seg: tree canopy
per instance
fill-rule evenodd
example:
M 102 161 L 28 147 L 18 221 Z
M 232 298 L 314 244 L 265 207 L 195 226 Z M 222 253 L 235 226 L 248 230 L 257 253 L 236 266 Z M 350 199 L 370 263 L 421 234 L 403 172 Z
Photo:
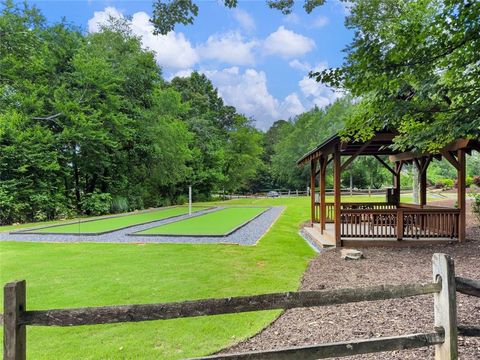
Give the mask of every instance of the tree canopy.
M 351 9 L 351 15 L 346 18 L 346 25 L 355 31 L 354 39 L 347 48 L 345 62 L 341 67 L 328 69 L 312 74 L 317 80 L 334 87 L 341 87 L 359 99 L 357 110 L 347 121 L 344 136 L 363 139 L 371 137 L 374 131 L 386 128 L 398 130 L 400 135 L 395 138 L 397 148 L 412 148 L 418 150 L 435 150 L 458 138 L 466 137 L 475 138 L 480 137 L 480 88 L 477 83 L 480 76 L 480 3 L 476 1 L 450 0 L 413 0 L 403 1 L 355 0 Z
M 203 75 L 194 72 L 190 77 L 165 81 L 151 51 L 143 49 L 139 38 L 133 36 L 126 21 L 117 19 L 97 33 L 85 34 L 65 23 L 48 25 L 36 8 L 7 1 L 1 10 L 0 21 L 0 164 L 0 222 L 6 222 L 48 219 L 80 212 L 93 213 L 101 208 L 105 211 L 122 211 L 153 206 L 167 205 L 184 201 L 188 185 L 193 185 L 195 199 L 207 199 L 213 191 L 237 191 L 248 184 L 256 175 L 262 153 L 261 134 L 250 121 L 230 106 L 225 105 L 210 81 Z M 97 203 L 108 203 L 106 207 Z
M 395 141 L 397 148 L 424 151 L 435 150 L 458 138 L 465 137 L 476 138 L 480 137 L 480 89 L 478 82 L 480 69 L 480 2 L 468 0 L 348 0 L 349 13 L 346 17 L 346 26 L 354 31 L 354 39 L 345 49 L 345 62 L 339 67 L 311 73 L 317 80 L 335 88 L 341 88 L 359 100 L 358 106 L 345 123 L 343 137 L 367 140 L 377 130 L 388 128 L 400 131 Z M 177 23 L 192 24 L 200 8 L 191 0 L 156 0 L 154 4 L 154 15 L 152 20 L 157 32 L 164 34 L 172 30 Z M 295 0 L 266 0 L 267 5 L 286 14 L 292 11 Z M 304 0 L 302 5 L 307 13 L 324 4 L 325 0 Z M 224 0 L 224 6 L 237 7 L 237 0 Z

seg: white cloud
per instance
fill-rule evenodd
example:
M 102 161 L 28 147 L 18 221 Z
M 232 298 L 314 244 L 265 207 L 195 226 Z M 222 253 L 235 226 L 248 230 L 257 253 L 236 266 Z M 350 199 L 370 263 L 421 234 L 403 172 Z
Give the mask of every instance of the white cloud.
M 190 68 L 188 69 L 183 69 L 170 74 L 169 75 L 167 79 L 169 81 L 176 77 L 184 78 L 185 77 L 189 77 L 194 70 Z
M 325 16 L 321 15 L 320 15 L 315 19 L 314 20 L 312 24 L 312 27 L 316 28 L 320 28 L 326 26 L 329 22 L 329 18 Z
M 303 94 L 312 104 L 322 108 L 332 103 L 337 99 L 342 97 L 343 95 L 337 91 L 323 84 L 318 82 L 307 75 L 303 77 L 303 79 L 299 81 L 299 86 Z M 325 61 L 317 65 L 312 71 L 320 71 L 326 69 L 328 65 Z
M 233 12 L 233 15 L 235 19 L 240 25 L 243 29 L 247 31 L 251 31 L 255 30 L 256 26 L 255 22 L 252 16 L 247 12 L 243 10 L 239 9 L 235 9 Z
M 182 69 L 191 67 L 196 64 L 199 60 L 197 52 L 186 38 L 183 33 L 170 32 L 166 35 L 153 35 L 153 26 L 149 20 L 149 15 L 144 12 L 137 12 L 132 17 L 129 23 L 133 33 L 141 38 L 142 46 L 155 52 L 155 58 L 158 64 L 170 69 Z M 113 7 L 108 7 L 103 11 L 99 12 L 95 12 L 93 17 L 88 22 L 88 28 L 90 32 L 96 32 L 100 30 L 101 25 L 107 25 L 110 17 L 123 18 L 122 13 Z
M 118 19 L 123 18 L 123 14 L 120 11 L 113 7 L 107 7 L 102 11 L 95 11 L 92 18 L 88 20 L 88 31 L 91 33 L 100 31 L 102 25 L 108 25 L 110 18 Z
M 293 13 L 289 13 L 291 14 L 287 14 L 283 19 L 283 20 L 285 23 L 294 24 L 299 24 L 300 22 L 300 18 L 297 14 Z
M 315 43 L 312 39 L 287 29 L 283 26 L 280 26 L 277 30 L 269 35 L 264 42 L 263 47 L 266 54 L 277 55 L 287 58 L 304 55 L 315 47 Z
M 286 119 L 293 117 L 302 113 L 306 111 L 305 107 L 304 106 L 300 100 L 296 92 L 289 94 L 284 100 L 280 106 L 280 114 L 281 112 L 283 118 Z
M 253 69 L 247 69 L 243 72 L 237 67 L 231 67 L 220 70 L 204 71 L 205 75 L 209 78 L 218 89 L 220 95 L 224 100 L 226 104 L 236 107 L 237 111 L 255 119 L 257 127 L 264 130 L 268 129 L 273 122 L 281 118 L 287 118 L 297 115 L 305 110 L 296 93 L 289 94 L 283 101 L 280 101 L 270 94 L 267 85 L 267 79 L 266 74 L 262 71 L 257 71 Z
M 299 70 L 305 72 L 309 71 L 313 68 L 311 66 L 308 62 L 302 62 L 297 59 L 296 59 L 289 61 L 289 66 L 297 70 Z
M 202 58 L 216 60 L 233 65 L 252 65 L 255 61 L 253 50 L 257 45 L 257 41 L 245 41 L 239 32 L 231 32 L 224 34 L 215 34 L 209 37 L 206 43 L 198 47 L 198 51 Z

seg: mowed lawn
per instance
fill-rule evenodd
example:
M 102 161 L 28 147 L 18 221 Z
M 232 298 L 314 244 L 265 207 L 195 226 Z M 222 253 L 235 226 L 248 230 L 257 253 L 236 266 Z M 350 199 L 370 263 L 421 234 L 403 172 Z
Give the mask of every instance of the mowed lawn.
M 234 296 L 296 290 L 308 263 L 315 254 L 298 234 L 299 224 L 309 218 L 309 197 L 271 199 L 246 199 L 223 202 L 222 205 L 252 205 L 256 206 L 287 205 L 285 211 L 267 234 L 254 246 L 224 245 L 151 244 L 45 243 L 0 242 L 0 279 L 2 284 L 15 279 L 27 279 L 27 310 L 125 304 L 166 302 L 215 297 Z M 61 328 L 49 327 L 27 327 L 27 354 L 30 359 L 178 359 L 209 354 L 255 334 L 278 316 L 278 311 L 262 312 L 159 321 Z M 384 196 L 350 198 L 344 195 L 343 201 L 384 201 Z
M 74 223 L 34 229 L 30 232 L 43 233 L 66 233 L 64 234 L 73 233 L 99 233 L 112 231 L 127 227 L 164 219 L 171 217 L 187 214 L 188 212 L 188 207 L 180 206 L 176 207 L 172 207 L 150 211 L 140 212 L 140 213 L 110 217 L 89 221 L 87 218 Z M 207 207 L 194 207 L 191 211 L 199 211 L 205 209 Z
M 146 234 L 151 235 L 155 234 L 162 235 L 168 234 L 175 235 L 224 235 L 257 216 L 266 211 L 266 208 L 252 207 L 231 207 L 198 216 L 159 226 L 147 229 L 136 234 Z

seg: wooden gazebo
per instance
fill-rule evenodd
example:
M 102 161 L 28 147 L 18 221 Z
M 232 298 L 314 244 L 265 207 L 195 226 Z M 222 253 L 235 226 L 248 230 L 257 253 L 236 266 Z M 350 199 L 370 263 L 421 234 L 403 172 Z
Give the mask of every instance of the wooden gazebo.
M 323 245 L 355 247 L 378 246 L 405 246 L 444 243 L 450 241 L 465 242 L 466 186 L 466 175 L 465 156 L 473 150 L 480 150 L 480 144 L 477 140 L 459 139 L 435 153 L 398 152 L 391 147 L 396 133 L 385 131 L 378 133 L 368 142 L 342 141 L 339 135 L 333 136 L 298 160 L 299 165 L 310 163 L 311 181 L 311 227 L 305 229 L 307 234 Z M 352 162 L 356 157 L 362 155 L 375 157 L 393 176 L 393 188 L 387 192 L 385 202 L 351 203 L 341 202 L 341 174 Z M 451 208 L 427 205 L 427 169 L 432 159 L 445 159 L 456 168 L 458 176 L 457 193 L 457 208 Z M 405 204 L 400 202 L 400 179 L 402 166 L 407 163 L 414 163 L 419 171 L 420 192 L 419 204 Z M 334 203 L 325 201 L 325 182 L 327 165 L 333 161 Z M 383 160 L 382 155 L 389 155 L 390 164 Z M 319 194 L 316 200 L 317 177 L 319 181 Z M 347 158 L 342 164 L 342 156 Z

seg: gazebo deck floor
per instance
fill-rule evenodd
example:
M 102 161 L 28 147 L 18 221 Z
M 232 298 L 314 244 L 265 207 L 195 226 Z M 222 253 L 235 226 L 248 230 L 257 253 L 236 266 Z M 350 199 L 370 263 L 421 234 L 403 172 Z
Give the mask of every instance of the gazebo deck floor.
M 422 246 L 433 244 L 447 244 L 459 241 L 455 238 L 437 237 L 429 237 L 405 238 L 399 241 L 394 235 L 387 237 L 375 236 L 367 237 L 341 237 L 341 246 L 346 247 L 399 247 Z M 324 248 L 333 247 L 335 246 L 335 232 L 333 223 L 327 223 L 322 235 L 320 228 L 320 224 L 314 222 L 313 227 L 306 226 L 304 229 L 305 234 L 318 245 Z M 372 234 L 380 234 L 385 233 L 384 227 L 376 225 L 371 228 Z M 357 225 L 359 228 L 357 233 L 360 233 L 360 228 L 364 225 Z

